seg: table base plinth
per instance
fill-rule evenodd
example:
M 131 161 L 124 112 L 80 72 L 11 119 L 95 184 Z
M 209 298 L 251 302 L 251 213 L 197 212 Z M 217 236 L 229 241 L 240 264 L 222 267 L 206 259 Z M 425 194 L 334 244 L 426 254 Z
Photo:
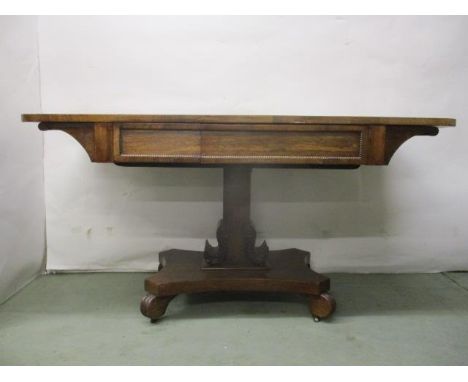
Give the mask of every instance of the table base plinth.
M 309 309 L 315 321 L 329 317 L 335 311 L 335 299 L 327 293 L 330 286 L 329 278 L 311 270 L 309 264 L 309 253 L 298 249 L 288 249 L 269 252 L 268 261 L 265 267 L 253 268 L 224 268 L 218 267 L 210 269 L 203 268 L 204 256 L 203 252 L 172 249 L 160 253 L 160 267 L 158 273 L 145 279 L 145 289 L 148 293 L 142 300 L 140 305 L 142 314 L 155 321 L 163 316 L 171 300 L 178 294 L 184 294 L 214 292 L 257 292 L 290 293 L 302 294 L 308 297 Z

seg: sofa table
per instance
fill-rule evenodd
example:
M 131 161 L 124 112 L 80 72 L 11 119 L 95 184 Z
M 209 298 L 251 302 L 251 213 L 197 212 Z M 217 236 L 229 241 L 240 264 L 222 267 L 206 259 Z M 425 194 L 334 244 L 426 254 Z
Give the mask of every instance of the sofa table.
M 26 122 L 38 122 L 41 130 L 61 130 L 73 136 L 84 148 L 93 162 L 109 162 L 125 166 L 221 166 L 224 170 L 223 215 L 216 232 L 218 246 L 213 246 L 207 240 L 203 251 L 170 250 L 159 253 L 160 264 L 159 271 L 144 281 L 147 294 L 141 301 L 141 313 L 154 321 L 162 316 L 171 300 L 178 294 L 220 291 L 249 291 L 298 293 L 307 296 L 310 312 L 316 321 L 329 317 L 335 311 L 335 300 L 329 293 L 330 279 L 311 270 L 309 264 L 309 253 L 298 249 L 270 250 L 265 241 L 259 246 L 255 246 L 256 232 L 250 220 L 250 186 L 251 168 L 258 166 L 354 169 L 362 165 L 387 165 L 398 147 L 411 137 L 419 135 L 436 136 L 440 126 L 455 126 L 455 119 L 429 118 L 267 116 L 137 115 L 24 114 L 21 119 Z

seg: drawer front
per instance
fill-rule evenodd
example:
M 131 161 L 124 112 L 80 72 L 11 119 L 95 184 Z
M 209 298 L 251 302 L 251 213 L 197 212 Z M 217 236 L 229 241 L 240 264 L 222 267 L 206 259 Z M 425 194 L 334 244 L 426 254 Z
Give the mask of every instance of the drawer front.
M 322 131 L 300 132 L 246 132 L 242 131 L 234 132 L 203 132 L 201 136 L 202 163 L 215 163 L 221 161 L 225 163 L 255 163 L 266 164 L 270 163 L 285 164 L 317 164 L 333 162 L 342 163 L 360 163 L 362 155 L 362 147 L 361 131 Z
M 188 126 L 160 124 L 119 124 L 114 127 L 114 162 L 119 163 L 182 163 L 205 164 L 356 164 L 362 164 L 364 160 L 363 137 L 367 130 L 358 126 L 342 128 L 338 126 L 310 127 L 310 131 L 296 131 L 230 130 L 218 131 L 201 127 L 198 131 L 196 124 Z M 177 127 L 183 128 L 177 131 Z
M 201 140 L 199 131 L 172 130 L 174 131 L 128 128 L 122 127 L 115 130 L 114 135 L 114 158 L 115 162 L 126 163 L 138 162 L 149 163 L 199 163 L 201 150 L 200 148 Z

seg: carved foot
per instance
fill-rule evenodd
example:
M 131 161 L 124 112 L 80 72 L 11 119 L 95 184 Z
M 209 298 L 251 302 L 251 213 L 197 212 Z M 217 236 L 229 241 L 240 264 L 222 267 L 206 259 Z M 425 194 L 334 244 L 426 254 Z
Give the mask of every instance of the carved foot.
M 163 316 L 170 302 L 176 295 L 168 296 L 157 296 L 150 294 L 148 294 L 142 298 L 140 305 L 140 310 L 143 315 L 150 318 L 152 322 Z
M 330 316 L 334 312 L 336 307 L 336 303 L 334 297 L 327 293 L 323 293 L 319 295 L 311 295 L 309 301 L 309 308 L 312 315 L 315 321 L 317 322 Z

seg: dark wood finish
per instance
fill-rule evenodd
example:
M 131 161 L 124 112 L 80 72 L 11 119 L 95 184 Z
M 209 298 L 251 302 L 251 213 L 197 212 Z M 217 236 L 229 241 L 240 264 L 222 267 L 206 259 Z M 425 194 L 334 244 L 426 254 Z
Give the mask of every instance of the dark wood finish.
M 204 252 L 173 250 L 160 253 L 160 271 L 144 281 L 148 295 L 141 300 L 141 312 L 154 321 L 163 316 L 171 300 L 178 294 L 217 291 L 256 291 L 303 294 L 307 296 L 310 312 L 316 321 L 330 316 L 335 311 L 335 300 L 328 292 L 330 285 L 329 279 L 311 270 L 308 264 L 309 253 L 296 249 L 270 251 L 265 241 L 255 248 L 256 232 L 250 219 L 250 182 L 251 168 L 255 166 L 299 166 L 331 168 L 355 168 L 361 165 L 386 165 L 400 146 L 412 136 L 435 136 L 440 126 L 455 126 L 455 119 L 429 118 L 343 117 L 267 116 L 111 115 L 26 114 L 22 116 L 23 121 L 38 122 L 41 130 L 61 130 L 73 136 L 84 148 L 93 162 L 111 162 L 122 165 L 184 165 L 207 166 L 216 165 L 224 167 L 224 188 L 223 217 L 216 232 L 218 247 L 212 246 L 207 240 Z
M 204 269 L 209 269 L 215 266 L 222 268 L 247 269 L 254 267 L 266 268 L 266 259 L 269 251 L 265 241 L 257 249 L 255 246 L 256 232 L 250 219 L 250 198 L 251 168 L 247 167 L 232 166 L 228 166 L 224 168 L 223 176 L 224 180 L 223 197 L 223 217 L 218 226 L 217 233 L 218 247 L 213 247 L 206 241 L 204 254 L 205 264 Z
M 164 296 L 157 296 L 149 294 L 143 297 L 140 303 L 140 310 L 143 315 L 150 318 L 153 321 L 158 319 L 164 315 L 170 302 L 176 295 Z
M 318 163 L 325 160 L 359 164 L 362 159 L 362 147 L 361 143 L 363 133 L 360 129 L 355 131 L 342 130 L 338 131 L 328 129 L 324 131 L 296 132 L 292 131 L 287 133 L 283 132 L 234 131 L 230 132 L 219 131 L 215 132 L 202 132 L 202 142 L 201 163 L 217 163 L 221 160 L 225 163 L 278 163 L 287 164 Z
M 309 306 L 311 313 L 316 320 L 329 317 L 335 309 L 335 301 L 327 292 L 330 286 L 330 279 L 311 270 L 309 264 L 309 253 L 298 249 L 288 249 L 277 251 L 271 251 L 268 258 L 269 268 L 256 268 L 242 270 L 217 268 L 210 270 L 201 269 L 200 264 L 203 259 L 203 252 L 178 250 L 165 251 L 160 253 L 160 262 L 162 266 L 159 272 L 145 280 L 145 289 L 149 294 L 142 299 L 142 313 L 153 320 L 159 318 L 164 314 L 168 303 L 175 295 L 182 294 L 220 291 L 227 292 L 267 292 L 304 294 L 309 300 Z
M 248 122 L 243 123 L 209 123 L 167 122 L 163 123 L 79 122 L 49 122 L 49 118 L 44 117 L 44 121 L 39 124 L 41 130 L 61 130 L 73 136 L 83 147 L 93 162 L 113 162 L 117 164 L 168 165 L 176 164 L 205 165 L 224 165 L 231 164 L 297 166 L 336 166 L 383 165 L 388 164 L 396 149 L 409 138 L 418 135 L 437 135 L 438 127 L 429 125 L 371 125 L 364 122 L 360 125 L 350 124 L 317 124 L 291 123 L 268 124 Z M 439 122 L 443 125 L 450 124 L 452 120 L 444 119 Z M 423 123 L 436 119 L 423 119 L 416 122 Z M 330 121 L 336 121 L 337 116 Z M 78 118 L 69 118 L 73 121 Z
M 270 130 L 257 130 L 257 125 L 234 125 L 235 129 L 214 131 L 213 127 L 206 129 L 206 125 L 170 124 L 143 124 L 134 123 L 130 124 L 116 124 L 114 131 L 114 163 L 173 163 L 212 164 L 275 164 L 290 165 L 324 164 L 360 164 L 364 162 L 368 128 L 361 126 L 347 126 L 327 125 L 315 126 L 307 125 L 307 130 L 303 130 L 303 125 L 299 131 L 286 125 L 268 125 Z M 214 125 L 221 130 L 224 126 Z
M 186 163 L 199 162 L 201 142 L 200 133 L 196 131 L 184 130 L 171 131 L 143 129 L 123 129 L 115 129 L 114 144 L 115 162 L 120 163 L 142 162 L 175 163 Z
M 394 126 L 391 128 L 386 130 L 385 133 L 386 134 L 384 154 L 384 164 L 388 164 L 391 158 L 398 148 L 406 141 L 412 137 L 417 135 L 436 136 L 439 131 L 437 127 L 433 126 L 415 126 L 410 129 L 406 129 L 401 126 Z
M 188 123 L 211 123 L 220 124 L 224 123 L 229 124 L 235 123 L 272 124 L 339 124 L 392 125 L 455 126 L 455 119 L 447 118 L 424 118 L 402 117 L 372 117 L 350 116 L 282 116 L 260 115 L 146 115 L 118 114 L 22 114 L 22 121 L 27 122 L 109 122 L 113 123 L 120 122 L 163 123 L 167 122 Z
M 113 139 L 113 123 L 95 123 L 94 126 L 94 162 L 108 162 L 113 160 L 113 147 L 111 143 Z

